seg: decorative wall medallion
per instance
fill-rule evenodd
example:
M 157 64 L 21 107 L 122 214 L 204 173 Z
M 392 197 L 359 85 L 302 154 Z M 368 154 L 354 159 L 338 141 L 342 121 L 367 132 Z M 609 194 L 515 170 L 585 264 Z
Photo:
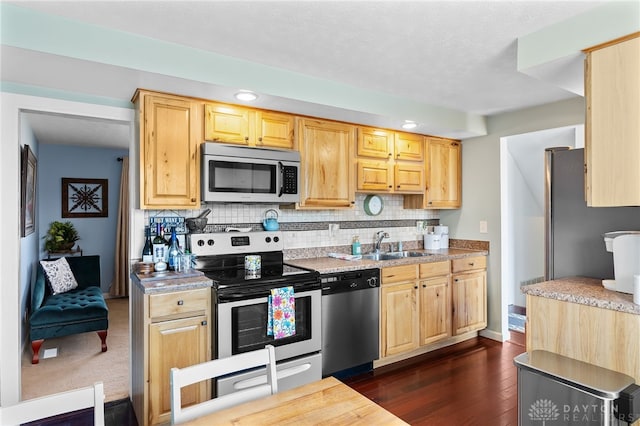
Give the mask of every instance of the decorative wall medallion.
M 108 217 L 108 179 L 103 179 L 62 178 L 62 218 L 69 218 Z

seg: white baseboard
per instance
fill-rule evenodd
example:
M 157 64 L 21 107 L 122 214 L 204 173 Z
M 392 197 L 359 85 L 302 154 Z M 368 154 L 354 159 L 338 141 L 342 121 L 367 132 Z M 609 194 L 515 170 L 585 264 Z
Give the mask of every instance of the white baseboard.
M 503 333 L 496 332 L 492 330 L 486 329 L 484 329 L 479 332 L 480 336 L 484 337 L 501 342 L 503 342 L 507 340 L 502 334 Z

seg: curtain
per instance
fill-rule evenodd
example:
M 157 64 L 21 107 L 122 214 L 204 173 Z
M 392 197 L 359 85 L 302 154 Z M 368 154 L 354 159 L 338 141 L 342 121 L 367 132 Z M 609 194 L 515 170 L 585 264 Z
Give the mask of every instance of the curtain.
M 122 166 L 118 212 L 115 256 L 115 270 L 114 281 L 110 290 L 111 295 L 119 297 L 125 297 L 129 295 L 129 277 L 130 273 L 129 260 L 129 165 L 129 157 L 122 157 Z

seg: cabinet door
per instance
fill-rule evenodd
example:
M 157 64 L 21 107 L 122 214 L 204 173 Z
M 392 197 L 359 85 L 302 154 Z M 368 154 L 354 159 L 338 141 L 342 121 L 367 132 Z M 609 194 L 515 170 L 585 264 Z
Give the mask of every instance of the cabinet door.
M 293 149 L 294 145 L 294 137 L 295 117 L 291 115 L 267 111 L 256 111 L 255 116 L 256 138 L 255 142 L 256 146 L 272 147 L 286 149 Z
M 156 323 L 149 326 L 149 408 L 149 424 L 155 424 L 170 421 L 170 368 L 175 367 L 181 368 L 207 361 L 207 351 L 209 329 L 207 325 L 206 316 L 199 316 L 190 318 Z M 207 382 L 197 383 L 182 389 L 182 396 L 183 404 L 187 405 L 207 400 L 210 394 L 208 390 L 211 383 Z
M 397 160 L 414 161 L 424 161 L 425 138 L 421 135 L 406 133 L 401 133 L 399 132 L 395 134 L 394 158 Z
M 386 130 L 364 127 L 359 127 L 357 134 L 357 156 L 362 157 L 368 157 L 384 159 L 390 159 L 392 155 L 394 143 L 394 133 Z
M 308 119 L 300 119 L 298 135 L 301 158 L 302 177 L 301 200 L 298 207 L 305 208 L 351 208 L 355 203 L 355 189 L 353 159 L 353 148 L 355 140 L 355 126 L 340 123 Z
M 471 331 L 483 329 L 487 326 L 486 309 L 486 271 L 472 272 L 474 273 L 457 274 L 452 276 L 453 310 L 453 334 L 456 335 Z
M 418 347 L 417 316 L 417 286 L 415 282 L 405 282 L 381 287 L 381 356 L 384 357 L 412 350 Z
M 424 190 L 424 166 L 421 164 L 402 163 L 396 162 L 394 169 L 394 192 L 401 193 L 422 193 Z
M 420 315 L 420 345 L 430 344 L 451 336 L 451 301 L 449 281 L 449 275 L 420 281 L 420 301 L 419 305 Z
M 391 167 L 387 161 L 374 161 L 359 159 L 357 161 L 357 189 L 365 191 L 390 192 L 393 188 L 393 176 L 391 172 Z
M 587 106 L 585 137 L 585 189 L 587 204 L 594 207 L 613 206 L 640 206 L 640 119 L 640 37 L 628 40 L 589 52 L 586 60 L 585 95 Z
M 461 204 L 461 151 L 459 142 L 455 141 L 440 139 L 428 138 L 428 157 L 427 168 L 428 172 L 427 195 L 427 203 L 426 208 L 459 208 Z
M 207 103 L 205 106 L 205 139 L 209 141 L 215 141 L 225 143 L 243 144 L 248 145 L 250 140 L 249 109 L 244 108 L 231 105 L 214 103 Z
M 140 156 L 142 164 L 141 189 L 141 208 L 173 208 L 180 209 L 200 207 L 199 164 L 198 148 L 202 138 L 201 121 L 198 117 L 202 109 L 198 103 L 185 99 L 152 95 L 144 96 L 144 118 L 142 143 Z

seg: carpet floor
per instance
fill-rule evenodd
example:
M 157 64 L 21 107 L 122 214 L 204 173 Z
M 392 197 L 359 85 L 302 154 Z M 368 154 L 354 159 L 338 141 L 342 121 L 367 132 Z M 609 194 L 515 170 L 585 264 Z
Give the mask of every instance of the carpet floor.
M 26 400 L 46 395 L 91 385 L 98 381 L 103 381 L 105 394 L 105 403 L 129 397 L 129 298 L 114 298 L 106 300 L 109 310 L 109 326 L 107 340 L 108 351 L 102 353 L 100 339 L 95 332 L 85 333 L 45 340 L 40 351 L 40 364 L 31 364 L 31 348 L 29 343 L 22 358 L 22 399 Z M 57 348 L 57 357 L 43 359 L 44 350 Z

